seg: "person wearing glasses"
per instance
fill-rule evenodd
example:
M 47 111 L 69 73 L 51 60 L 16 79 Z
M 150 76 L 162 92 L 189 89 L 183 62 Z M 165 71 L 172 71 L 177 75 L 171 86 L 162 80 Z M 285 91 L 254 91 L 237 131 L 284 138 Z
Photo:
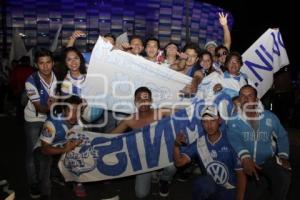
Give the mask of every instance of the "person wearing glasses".
M 203 96 L 203 98 L 210 98 L 215 99 L 220 93 L 228 95 L 231 98 L 238 96 L 240 88 L 245 85 L 249 84 L 255 87 L 253 81 L 249 79 L 247 75 L 239 71 L 243 65 L 242 56 L 237 52 L 230 52 L 226 57 L 224 64 L 225 70 L 223 74 L 218 71 L 213 72 L 207 76 L 203 78 L 197 89 L 197 96 Z
M 225 70 L 222 76 L 222 82 L 216 84 L 213 88 L 214 92 L 222 91 L 229 95 L 232 98 L 238 96 L 240 88 L 241 88 L 245 85 L 251 85 L 255 87 L 253 82 L 252 80 L 248 78 L 247 74 L 240 72 L 240 70 L 243 64 L 242 57 L 238 52 L 230 52 L 226 57 L 224 65 L 225 69 Z
M 225 65 L 225 61 L 228 54 L 229 54 L 229 50 L 226 46 L 222 45 L 219 45 L 215 50 L 215 55 L 217 59 L 216 62 L 213 63 L 214 68 L 219 71 L 223 71 L 223 73 L 226 69 L 224 65 Z

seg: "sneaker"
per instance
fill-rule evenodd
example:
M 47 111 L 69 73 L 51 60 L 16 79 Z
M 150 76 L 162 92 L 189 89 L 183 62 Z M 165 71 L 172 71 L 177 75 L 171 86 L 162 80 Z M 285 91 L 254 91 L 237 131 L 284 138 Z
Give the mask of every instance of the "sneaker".
M 161 180 L 159 186 L 159 193 L 161 197 L 167 197 L 169 194 L 169 185 L 170 185 L 168 181 L 165 181 Z
M 119 200 L 119 196 L 118 195 L 108 198 L 103 198 L 100 200 Z
M 158 171 L 155 171 L 151 172 L 151 174 L 152 178 L 151 176 L 151 182 L 154 183 L 159 183 L 160 175 Z
M 190 175 L 190 173 L 186 172 L 182 172 L 178 174 L 178 176 L 176 180 L 177 180 L 181 182 L 187 182 L 188 179 Z
M 40 198 L 41 195 L 40 192 L 39 188 L 37 184 L 33 184 L 30 188 L 30 196 L 32 199 L 36 199 Z
M 85 188 L 82 183 L 76 183 L 74 186 L 73 190 L 75 194 L 75 196 L 80 197 L 86 197 L 87 195 Z

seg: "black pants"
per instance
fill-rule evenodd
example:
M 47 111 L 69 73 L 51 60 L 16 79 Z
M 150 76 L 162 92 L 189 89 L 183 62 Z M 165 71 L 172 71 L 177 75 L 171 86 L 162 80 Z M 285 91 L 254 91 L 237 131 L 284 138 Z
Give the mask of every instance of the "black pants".
M 262 170 L 259 171 L 259 178 L 258 182 L 254 177 L 248 177 L 246 192 L 245 199 L 250 200 L 266 199 L 279 200 L 284 200 L 286 199 L 291 181 L 291 175 L 290 171 L 277 164 L 274 156 L 266 161 L 262 166 L 261 164 Z

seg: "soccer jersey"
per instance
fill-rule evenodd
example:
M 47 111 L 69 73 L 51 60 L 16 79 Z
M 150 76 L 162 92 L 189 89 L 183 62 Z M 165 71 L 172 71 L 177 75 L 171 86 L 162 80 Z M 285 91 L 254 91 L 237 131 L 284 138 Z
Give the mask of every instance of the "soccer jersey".
M 63 95 L 74 95 L 81 96 L 81 91 L 86 79 L 86 75 L 80 75 L 80 76 L 76 78 L 71 75 L 69 71 L 68 73 L 62 84 L 61 90 L 62 90 Z
M 49 118 L 46 121 L 43 126 L 43 128 L 39 139 L 51 145 L 52 146 L 61 146 L 66 142 L 67 138 L 67 133 L 69 129 L 67 125 L 60 115 L 57 119 Z
M 53 72 L 52 71 L 51 80 L 50 84 L 47 84 L 37 71 L 38 75 L 38 81 L 40 81 L 40 91 L 38 91 L 38 89 L 34 79 L 33 75 L 29 76 L 25 83 L 25 87 L 27 95 L 29 99 L 29 100 L 24 110 L 24 117 L 26 121 L 30 122 L 45 121 L 47 117 L 47 115 L 43 113 L 38 113 L 38 115 L 36 115 L 36 110 L 32 102 L 40 102 L 40 104 L 46 106 L 49 97 L 54 96 L 54 94 L 56 87 L 56 78 Z
M 65 95 L 76 95 L 80 97 L 81 97 L 82 93 L 82 89 L 86 81 L 86 76 L 85 74 L 78 77 L 79 78 L 72 77 L 72 76 L 69 71 L 68 73 L 62 84 L 61 90 L 64 96 Z M 103 109 L 98 106 L 90 105 L 88 105 L 84 110 L 82 115 L 83 119 L 87 121 L 88 122 L 92 122 L 98 119 L 102 116 L 103 112 Z
M 228 183 L 233 186 L 236 186 L 236 174 L 235 170 L 241 170 L 241 164 L 236 154 L 230 145 L 228 141 L 225 133 L 221 133 L 220 137 L 215 143 L 211 143 L 206 135 L 201 137 L 204 137 L 207 145 L 207 148 L 213 161 L 205 164 L 201 157 L 205 157 L 204 155 L 200 156 L 199 147 L 200 140 L 199 138 L 193 143 L 186 148 L 184 148 L 181 152 L 189 157 L 189 159 L 193 159 L 199 162 L 200 166 L 202 166 L 207 171 L 205 172 L 211 175 L 216 183 L 225 187 L 225 184 Z
M 224 81 L 225 83 L 223 87 L 223 91 L 232 97 L 238 96 L 239 94 L 239 89 L 245 85 L 249 84 L 255 87 L 251 79 L 248 78 L 247 75 L 241 72 L 240 73 L 238 76 L 236 76 L 229 74 L 226 70 L 223 75 Z M 234 87 L 229 87 L 232 85 L 238 85 L 238 88 L 237 86 L 235 90 Z

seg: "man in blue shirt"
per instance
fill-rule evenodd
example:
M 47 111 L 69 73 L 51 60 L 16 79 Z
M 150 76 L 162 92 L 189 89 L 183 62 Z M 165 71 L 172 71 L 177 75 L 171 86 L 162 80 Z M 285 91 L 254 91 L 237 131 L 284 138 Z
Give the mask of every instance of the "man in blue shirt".
M 41 173 L 41 192 L 45 199 L 50 198 L 51 194 L 51 190 L 50 171 L 52 160 L 52 155 L 60 155 L 68 152 L 72 150 L 82 142 L 79 140 L 68 140 L 68 134 L 71 128 L 72 128 L 77 124 L 78 118 L 78 114 L 82 101 L 80 97 L 73 95 L 63 101 L 63 112 L 55 117 L 53 117 L 53 114 L 49 116 L 44 125 L 40 136 L 41 148 L 41 152 L 42 154 L 40 158 L 42 161 L 41 170 L 40 175 Z M 81 192 L 77 192 L 76 196 L 82 197 L 86 196 L 85 191 Z M 81 183 L 78 187 L 80 186 L 82 187 Z
M 180 148 L 185 142 L 185 136 L 181 133 L 177 135 L 174 145 L 174 150 L 173 154 L 174 160 L 176 166 L 183 166 L 191 162 L 194 158 L 204 170 L 204 175 L 200 176 L 194 184 L 193 193 L 193 200 L 214 199 L 224 199 L 228 200 L 233 199 L 243 199 L 246 181 L 245 177 L 236 154 L 227 140 L 226 132 L 221 130 L 220 126 L 222 121 L 219 115 L 217 108 L 214 106 L 205 106 L 201 113 L 203 127 L 206 133 L 194 142 L 186 147 Z
M 289 143 L 287 134 L 277 117 L 269 111 L 266 111 L 260 108 L 256 89 L 250 85 L 245 85 L 240 89 L 239 94 L 240 108 L 236 117 L 228 121 L 228 127 L 227 131 L 229 140 L 241 160 L 244 171 L 248 176 L 246 197 L 251 200 L 260 199 L 266 189 L 270 189 L 271 195 L 271 199 L 285 199 L 288 191 L 291 179 L 289 169 L 290 171 L 289 156 Z M 276 138 L 276 147 L 272 146 L 273 138 Z

